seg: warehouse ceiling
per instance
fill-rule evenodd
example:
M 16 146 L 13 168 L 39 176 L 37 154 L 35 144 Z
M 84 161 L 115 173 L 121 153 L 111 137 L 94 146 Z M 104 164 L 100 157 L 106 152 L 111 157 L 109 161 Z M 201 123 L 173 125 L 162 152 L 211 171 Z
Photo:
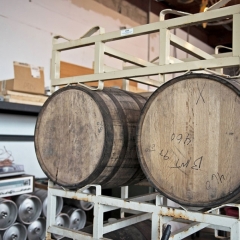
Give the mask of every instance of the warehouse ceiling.
M 205 7 L 209 7 L 219 1 L 217 0 L 94 0 L 124 15 L 141 24 L 145 24 L 149 22 L 150 11 L 151 12 L 157 15 L 164 9 L 172 9 L 186 12 L 191 13 L 198 13 L 204 10 Z M 192 26 L 188 28 L 184 28 L 182 29 L 200 40 L 213 47 L 220 45 L 231 47 L 232 43 L 232 24 L 231 19 L 225 24 L 218 24 L 213 26 L 212 24 L 207 24 L 205 27 L 201 24 L 197 26 Z M 225 6 L 240 4 L 240 0 L 232 0 Z M 176 17 L 171 15 L 167 15 L 166 19 Z
M 150 1 L 144 0 L 125 0 L 146 12 L 149 10 L 155 14 L 159 16 L 160 11 L 167 8 L 169 9 L 173 9 L 190 13 L 198 13 L 204 10 L 204 7 L 209 7 L 219 1 L 217 0 L 148 0 Z M 183 29 L 202 41 L 211 46 L 214 47 L 217 45 L 223 45 L 231 47 L 232 43 L 232 25 L 231 21 L 225 24 L 221 24 L 212 26 L 211 24 L 207 24 L 204 28 L 203 25 L 195 26 Z M 232 0 L 225 6 L 240 4 L 240 0 Z M 167 18 L 174 18 L 171 15 Z

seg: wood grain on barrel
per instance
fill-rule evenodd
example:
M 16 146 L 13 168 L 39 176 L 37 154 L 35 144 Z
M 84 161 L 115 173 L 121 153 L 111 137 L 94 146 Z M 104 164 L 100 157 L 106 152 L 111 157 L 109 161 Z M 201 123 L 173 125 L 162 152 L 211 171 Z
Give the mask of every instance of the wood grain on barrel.
M 58 181 L 58 178 L 62 180 L 64 184 L 73 184 L 88 177 L 98 162 L 99 157 L 101 156 L 104 143 L 104 132 L 103 118 L 96 104 L 90 96 L 83 92 L 72 89 L 64 92 L 64 94 L 56 94 L 44 109 L 44 114 L 42 114 L 37 126 L 36 139 L 36 144 L 39 150 L 38 152 L 42 161 L 41 164 L 42 168 L 50 174 L 51 178 Z M 91 160 L 91 164 L 89 164 L 90 158 Z M 85 107 L 87 105 L 89 109 Z
M 240 107 L 239 90 L 229 82 L 219 77 L 200 74 L 186 75 L 170 81 L 158 89 L 150 98 L 145 106 L 139 123 L 137 144 L 140 161 L 143 169 L 147 177 L 158 190 L 174 201 L 184 205 L 193 206 L 215 206 L 224 202 L 229 201 L 236 196 L 240 189 L 240 176 L 238 167 L 240 162 L 240 130 L 239 125 Z
M 145 177 L 138 162 L 135 143 L 136 127 L 140 115 L 140 111 L 146 101 L 142 96 L 116 89 L 110 89 L 106 88 L 102 91 L 92 91 L 83 87 L 75 86 L 69 86 L 59 90 L 52 95 L 44 105 L 39 115 L 36 126 L 35 133 L 35 147 L 37 156 L 39 163 L 43 170 L 50 179 L 62 186 L 70 188 L 78 188 L 93 183 L 100 184 L 104 187 L 110 187 L 121 186 L 128 182 L 134 183 L 140 181 Z

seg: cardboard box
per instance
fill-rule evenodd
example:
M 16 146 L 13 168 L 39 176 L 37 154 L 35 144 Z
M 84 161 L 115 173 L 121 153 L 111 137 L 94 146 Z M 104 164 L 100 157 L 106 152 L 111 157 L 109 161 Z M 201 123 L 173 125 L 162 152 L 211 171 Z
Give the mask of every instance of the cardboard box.
M 3 92 L 8 90 L 13 91 L 27 92 L 28 93 L 43 94 L 45 93 L 44 82 L 44 71 L 42 67 L 38 67 L 32 66 L 28 64 L 16 62 L 14 62 L 14 79 L 6 80 L 0 82 L 0 91 Z

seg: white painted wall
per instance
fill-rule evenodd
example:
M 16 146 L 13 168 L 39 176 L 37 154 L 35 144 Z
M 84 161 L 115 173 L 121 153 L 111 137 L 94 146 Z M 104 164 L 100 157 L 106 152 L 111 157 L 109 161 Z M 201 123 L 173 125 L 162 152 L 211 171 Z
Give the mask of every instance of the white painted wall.
M 138 24 L 129 19 L 115 12 L 92 0 L 30 0 L 0 0 L 0 30 L 1 34 L 0 47 L 0 80 L 9 79 L 14 78 L 13 65 L 13 61 L 23 62 L 39 66 L 44 67 L 45 79 L 45 85 L 48 86 L 50 82 L 50 64 L 53 35 L 61 35 L 71 39 L 77 39 L 90 29 L 91 27 L 99 25 L 105 28 L 106 32 L 119 30 L 120 26 L 124 26 L 128 28 Z M 11 151 L 15 162 L 18 164 L 24 164 L 26 173 L 33 174 L 37 177 L 41 177 L 45 176 L 38 164 L 36 157 L 33 143 L 29 142 L 0 142 L 0 149 L 6 148 Z M 32 117 L 9 115 L 2 114 L 0 117 L 0 134 L 12 134 L 33 135 L 36 118 Z M 117 49 L 127 52 L 145 59 L 147 58 L 147 36 L 124 40 L 121 44 L 119 41 L 109 44 Z M 92 67 L 94 48 L 89 47 L 78 50 L 70 51 L 62 53 L 62 60 L 88 67 Z M 120 61 L 110 58 L 106 58 L 106 61 L 109 66 L 121 68 L 122 64 Z
M 27 174 L 31 174 L 38 178 L 46 177 L 42 171 L 38 163 L 36 156 L 33 142 L 12 142 L 6 141 L 4 142 L 0 141 L 0 161 L 7 159 L 13 160 L 15 164 L 24 165 L 24 169 Z M 27 135 L 34 136 L 34 131 L 36 120 L 36 116 L 25 116 L 10 114 L 0 114 L 0 135 Z
M 77 39 L 92 27 L 99 25 L 105 28 L 106 32 L 119 30 L 120 26 L 124 26 L 129 27 L 139 25 L 130 19 L 115 12 L 92 0 L 83 1 L 71 0 L 30 0 L 0 0 L 0 29 L 1 33 L 0 58 L 0 80 L 13 78 L 13 61 L 24 62 L 44 67 L 45 71 L 45 79 L 46 85 L 49 85 L 50 73 L 50 65 L 52 42 L 53 35 L 61 35 L 71 39 Z M 121 42 L 117 41 L 109 45 L 121 50 L 146 59 L 147 55 L 147 36 L 143 36 L 132 39 L 128 39 Z M 88 67 L 92 67 L 93 55 L 93 47 L 86 47 L 81 50 L 67 51 L 62 54 L 62 60 Z M 108 64 L 115 67 L 121 67 L 121 63 L 117 60 L 107 59 Z
M 105 28 L 107 32 L 119 30 L 120 26 L 124 26 L 128 28 L 139 25 L 137 23 L 126 17 L 92 0 L 7 0 L 0 0 L 0 30 L 1 34 L 0 55 L 0 80 L 13 78 L 13 61 L 23 62 L 44 67 L 45 71 L 45 79 L 46 85 L 49 85 L 50 77 L 50 64 L 53 35 L 61 35 L 71 39 L 77 39 L 93 26 L 99 25 Z M 107 43 L 112 47 L 147 60 L 148 50 L 148 39 L 146 35 L 138 37 Z M 93 46 L 84 48 L 80 50 L 73 50 L 62 53 L 62 60 L 88 67 L 92 67 L 93 57 Z M 158 34 L 151 34 L 150 43 L 150 60 L 158 55 L 159 47 L 159 41 Z M 210 53 L 212 49 L 192 36 L 190 36 L 190 42 Z M 122 64 L 121 62 L 112 58 L 106 58 L 106 63 L 113 67 L 121 68 Z M 187 34 L 179 29 L 176 34 L 187 40 Z M 158 16 L 151 14 L 151 22 L 158 22 Z M 178 49 L 177 56 L 181 58 L 187 56 Z
M 129 28 L 139 25 L 137 23 L 126 17 L 92 0 L 0 0 L 0 80 L 9 79 L 14 77 L 13 68 L 13 61 L 23 62 L 43 67 L 45 72 L 45 85 L 48 86 L 50 82 L 50 64 L 53 35 L 61 35 L 71 39 L 76 39 L 80 37 L 93 26 L 99 25 L 105 28 L 107 32 L 119 30 L 122 25 Z M 110 46 L 117 49 L 147 60 L 148 54 L 148 36 L 140 36 L 138 37 L 108 43 Z M 39 176 L 43 174 L 40 170 L 33 167 L 37 160 L 34 154 L 33 143 L 3 143 L 10 147 L 16 158 L 25 163 L 30 172 Z M 0 116 L 0 134 L 7 132 L 10 134 L 16 131 L 26 134 L 29 132 L 33 133 L 35 122 L 27 117 L 23 120 L 19 117 L 12 116 L 7 119 L 3 116 Z M 93 46 L 77 50 L 71 50 L 62 54 L 62 60 L 87 67 L 92 67 L 94 52 Z M 150 59 L 155 58 L 159 53 L 159 39 L 158 34 L 151 34 L 150 41 Z M 211 48 L 190 36 L 191 43 L 210 53 L 214 51 Z M 122 62 L 109 57 L 105 59 L 107 65 L 118 68 L 122 67 Z M 179 29 L 176 34 L 186 40 L 188 35 Z M 185 58 L 186 54 L 178 50 L 177 57 L 181 58 Z M 151 22 L 158 21 L 158 16 L 151 14 Z M 4 146 L 0 141 L 0 149 Z M 139 85 L 143 88 L 145 85 Z M 27 154 L 31 155 L 30 159 Z

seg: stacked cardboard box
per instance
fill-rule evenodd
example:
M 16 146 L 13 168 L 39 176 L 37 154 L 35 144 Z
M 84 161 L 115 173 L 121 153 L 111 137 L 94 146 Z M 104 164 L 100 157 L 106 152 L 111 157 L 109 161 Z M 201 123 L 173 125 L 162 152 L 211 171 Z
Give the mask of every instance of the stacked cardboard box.
M 41 67 L 37 67 L 24 63 L 14 62 L 14 79 L 0 81 L 0 94 L 5 101 L 20 103 L 39 105 L 43 105 L 47 97 L 43 95 L 45 93 L 44 84 L 44 69 Z

